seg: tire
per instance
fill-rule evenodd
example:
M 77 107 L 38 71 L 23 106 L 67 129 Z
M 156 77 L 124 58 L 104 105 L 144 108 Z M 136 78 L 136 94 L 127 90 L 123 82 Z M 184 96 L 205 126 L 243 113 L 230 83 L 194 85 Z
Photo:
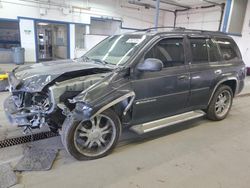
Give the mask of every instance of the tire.
M 206 111 L 207 113 L 207 118 L 214 121 L 219 121 L 225 119 L 229 112 L 231 108 L 233 100 L 233 94 L 232 90 L 229 86 L 225 85 L 221 85 L 216 91 L 214 94 Z M 225 104 L 223 104 L 223 100 L 225 100 Z M 222 106 L 225 106 L 223 109 Z M 218 112 L 222 111 L 221 112 L 221 113 Z M 221 111 L 220 109 L 221 106 Z
M 68 153 L 78 160 L 90 160 L 100 158 L 110 154 L 116 145 L 121 134 L 121 123 L 119 118 L 114 111 L 108 109 L 95 117 L 90 121 L 81 122 L 76 120 L 71 116 L 66 118 L 62 128 L 62 132 L 61 136 L 62 142 L 64 146 Z

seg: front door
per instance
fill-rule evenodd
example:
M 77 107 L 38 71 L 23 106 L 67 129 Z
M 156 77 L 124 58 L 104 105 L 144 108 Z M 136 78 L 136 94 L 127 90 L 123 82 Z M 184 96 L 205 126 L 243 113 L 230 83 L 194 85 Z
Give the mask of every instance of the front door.
M 133 107 L 133 124 L 142 123 L 158 119 L 182 112 L 186 105 L 188 99 L 189 93 L 189 84 L 190 86 L 189 75 L 185 63 L 185 57 L 184 53 L 183 40 L 182 38 L 171 39 L 163 39 L 159 41 L 146 53 L 142 59 L 142 61 L 148 58 L 155 58 L 159 59 L 163 62 L 164 66 L 161 71 L 153 72 L 143 72 L 135 71 L 136 76 L 132 81 L 132 86 L 135 92 L 136 96 Z

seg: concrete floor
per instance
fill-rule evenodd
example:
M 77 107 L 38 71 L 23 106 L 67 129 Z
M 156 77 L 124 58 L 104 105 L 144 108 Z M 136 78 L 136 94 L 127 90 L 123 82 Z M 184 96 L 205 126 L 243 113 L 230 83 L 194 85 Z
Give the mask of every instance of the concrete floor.
M 13 187 L 18 188 L 26 187 L 28 188 L 59 187 L 63 188 L 74 187 L 85 187 L 98 188 L 105 187 L 144 188 L 161 187 L 192 188 L 196 187 L 209 188 L 249 188 L 250 182 L 250 128 L 249 124 L 250 96 L 244 96 L 235 98 L 233 107 L 227 119 L 219 122 L 215 122 L 209 121 L 203 118 L 172 126 L 140 137 L 132 132 L 125 131 L 117 147 L 112 154 L 104 158 L 96 160 L 79 162 L 70 157 L 62 147 L 59 137 L 56 137 L 31 143 L 0 149 L 0 164 L 9 163 L 14 167 L 17 162 L 23 155 L 24 149 L 31 145 L 43 148 L 56 148 L 60 150 L 52 169 L 50 171 L 38 172 L 25 172 L 17 174 L 19 184 Z M 4 116 L 2 107 L 0 107 L 0 139 L 21 135 L 21 131 L 15 127 L 11 127 Z M 250 80 L 248 77 L 243 94 L 250 93 Z M 7 97 L 8 93 L 5 92 L 0 94 L 0 104 Z

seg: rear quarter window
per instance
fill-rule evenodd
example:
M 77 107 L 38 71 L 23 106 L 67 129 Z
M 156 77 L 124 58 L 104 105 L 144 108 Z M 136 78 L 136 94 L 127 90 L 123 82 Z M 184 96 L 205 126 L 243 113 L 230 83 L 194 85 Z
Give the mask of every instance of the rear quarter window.
M 238 48 L 234 41 L 233 41 L 229 39 L 217 38 L 215 41 L 218 45 L 220 49 L 222 57 L 225 60 L 230 60 L 238 58 L 241 58 L 239 52 Z

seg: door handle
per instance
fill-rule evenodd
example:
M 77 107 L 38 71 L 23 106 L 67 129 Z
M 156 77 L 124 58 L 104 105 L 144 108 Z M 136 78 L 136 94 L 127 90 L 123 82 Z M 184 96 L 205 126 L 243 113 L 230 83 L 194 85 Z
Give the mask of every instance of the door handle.
M 218 75 L 222 73 L 222 70 L 218 69 L 220 70 L 215 70 L 214 73 Z
M 180 80 L 189 79 L 189 76 L 187 75 L 180 75 L 182 76 L 178 76 L 179 81 Z

